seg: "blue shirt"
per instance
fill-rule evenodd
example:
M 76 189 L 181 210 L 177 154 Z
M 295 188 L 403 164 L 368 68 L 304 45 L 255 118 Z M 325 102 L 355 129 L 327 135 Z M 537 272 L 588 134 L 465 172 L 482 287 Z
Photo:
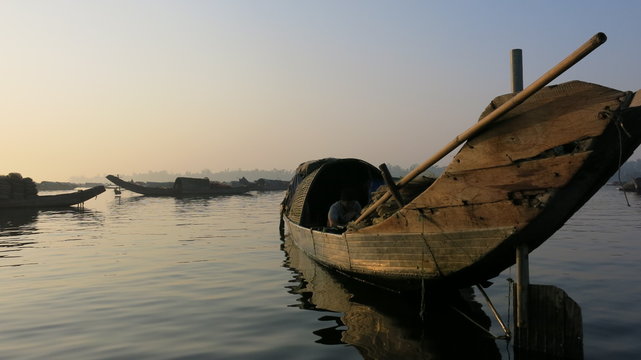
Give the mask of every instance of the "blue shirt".
M 328 214 L 328 226 L 332 227 L 339 226 L 345 226 L 348 222 L 357 218 L 361 211 L 361 207 L 358 201 L 354 200 L 344 200 L 335 202 L 330 208 Z

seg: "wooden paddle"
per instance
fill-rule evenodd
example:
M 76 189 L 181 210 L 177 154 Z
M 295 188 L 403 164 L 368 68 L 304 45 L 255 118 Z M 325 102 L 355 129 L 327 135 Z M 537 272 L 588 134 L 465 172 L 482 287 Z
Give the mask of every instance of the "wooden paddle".
M 402 178 L 396 185 L 399 188 L 405 185 L 471 137 L 482 131 L 485 127 L 511 110 L 523 102 L 590 53 L 605 42 L 608 38 L 600 31 L 563 60 L 522 91 L 518 93 L 508 101 L 493 111 L 467 130 L 457 136 L 443 148 L 431 157 L 426 160 L 413 170 Z M 391 194 L 388 190 L 383 196 L 373 204 L 364 210 L 360 216 L 354 221 L 357 223 L 369 216 L 373 211 L 390 198 Z

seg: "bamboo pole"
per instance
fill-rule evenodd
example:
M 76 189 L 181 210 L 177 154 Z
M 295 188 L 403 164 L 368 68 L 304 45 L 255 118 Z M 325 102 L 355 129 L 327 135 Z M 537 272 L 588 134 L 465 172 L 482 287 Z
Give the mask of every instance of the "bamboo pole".
M 608 39 L 604 33 L 599 32 L 582 45 L 525 89 L 517 94 L 509 100 L 486 116 L 476 124 L 457 136 L 443 148 L 412 171 L 406 175 L 397 183 L 397 187 L 402 187 L 452 151 L 468 139 L 477 134 L 494 121 L 523 102 L 590 53 L 605 42 Z M 357 223 L 363 220 L 382 204 L 389 199 L 392 194 L 388 191 L 372 205 L 365 209 L 361 215 L 354 221 Z

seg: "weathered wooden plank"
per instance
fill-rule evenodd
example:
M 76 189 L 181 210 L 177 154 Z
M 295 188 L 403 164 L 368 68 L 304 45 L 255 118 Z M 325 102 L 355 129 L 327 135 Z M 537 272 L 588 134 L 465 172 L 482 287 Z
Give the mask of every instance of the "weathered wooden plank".
M 403 272 L 409 274 L 419 274 L 423 272 L 434 272 L 439 271 L 443 274 L 457 271 L 471 264 L 497 246 L 508 236 L 513 232 L 512 227 L 487 231 L 478 231 L 426 234 L 410 234 L 402 235 L 394 234 L 374 236 L 348 235 L 352 269 L 362 269 L 383 271 L 383 267 L 388 267 L 387 272 Z
M 433 274 L 435 271 L 434 263 L 427 253 L 427 249 L 423 238 L 420 234 L 385 234 L 365 236 L 358 234 L 348 234 L 347 237 L 351 260 L 352 269 L 356 271 L 373 271 L 382 272 L 388 274 Z
M 312 233 L 310 229 L 305 228 L 289 222 L 288 227 L 291 237 L 296 240 L 296 245 L 304 252 L 310 255 L 314 256 L 314 245 L 312 237 Z
M 592 152 L 584 152 L 575 154 L 533 160 L 494 168 L 444 173 L 428 190 L 412 201 L 412 206 L 417 208 L 451 206 L 469 204 L 477 204 L 508 200 L 514 192 L 559 188 L 565 186 L 573 177 Z
M 314 237 L 315 255 L 319 261 L 335 264 L 340 268 L 345 269 L 350 269 L 350 260 L 348 251 L 344 236 L 340 235 L 317 232 L 313 232 Z
M 599 113 L 608 107 L 614 110 L 620 105 L 618 100 L 623 94 L 622 92 L 592 84 L 582 83 L 570 83 L 547 89 L 534 99 L 530 99 L 508 114 L 488 131 L 468 141 L 454 159 L 447 170 L 452 172 L 505 165 L 515 161 L 534 157 L 543 152 L 564 144 L 601 134 L 610 121 L 600 118 Z
M 510 227 L 517 229 L 527 224 L 532 219 L 541 212 L 542 208 L 530 206 L 524 203 L 516 204 L 509 200 L 492 203 L 464 205 L 440 208 L 427 207 L 423 208 L 416 207 L 410 204 L 381 223 L 359 230 L 358 233 L 364 234 L 387 233 L 421 233 L 460 232 L 476 230 L 490 230 L 500 228 Z

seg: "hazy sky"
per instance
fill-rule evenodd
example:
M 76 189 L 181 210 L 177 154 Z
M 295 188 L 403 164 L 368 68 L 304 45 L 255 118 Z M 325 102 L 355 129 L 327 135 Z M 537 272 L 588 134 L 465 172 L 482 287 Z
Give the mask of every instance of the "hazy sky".
M 526 86 L 594 35 L 604 31 L 609 41 L 552 83 L 578 79 L 622 90 L 641 89 L 641 1 L 482 1 L 178 1 L 58 1 L 0 0 L 0 117 L 1 131 L 0 174 L 19 172 L 36 180 L 66 181 L 71 177 L 165 170 L 175 172 L 234 169 L 293 169 L 303 161 L 330 156 L 361 158 L 376 165 L 384 162 L 405 167 L 421 162 L 476 122 L 482 110 L 497 95 L 510 92 L 510 49 L 523 48 Z

